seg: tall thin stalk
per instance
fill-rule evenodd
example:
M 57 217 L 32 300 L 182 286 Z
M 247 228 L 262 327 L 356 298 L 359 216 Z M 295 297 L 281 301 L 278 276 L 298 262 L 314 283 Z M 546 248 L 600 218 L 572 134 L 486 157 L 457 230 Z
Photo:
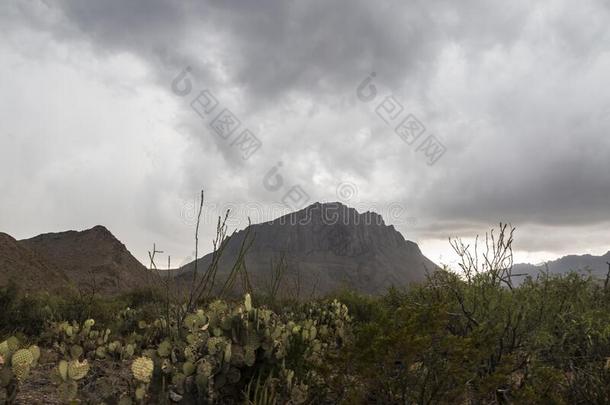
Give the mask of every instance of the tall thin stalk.
M 201 190 L 200 199 L 200 203 L 198 212 L 197 219 L 195 234 L 195 258 L 193 276 L 192 281 L 187 308 L 189 309 L 193 307 L 194 289 L 191 287 L 196 284 L 198 271 L 198 249 L 199 239 L 198 234 L 199 232 L 200 220 L 202 212 L 204 200 L 204 190 Z

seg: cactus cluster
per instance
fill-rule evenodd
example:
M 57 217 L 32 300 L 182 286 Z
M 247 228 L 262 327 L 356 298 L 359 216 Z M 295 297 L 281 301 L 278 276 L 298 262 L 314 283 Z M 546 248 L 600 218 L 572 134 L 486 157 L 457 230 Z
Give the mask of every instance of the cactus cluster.
M 54 346 L 64 358 L 71 359 L 88 358 L 89 360 L 110 358 L 115 359 L 129 359 L 134 356 L 136 349 L 136 345 L 133 341 L 134 339 L 111 339 L 111 329 L 94 329 L 95 321 L 92 319 L 87 319 L 81 326 L 78 322 L 66 323 L 68 322 L 55 323 L 51 325 L 51 330 L 55 340 Z
M 69 361 L 61 360 L 58 365 L 56 371 L 55 379 L 58 383 L 58 393 L 63 400 L 68 401 L 75 399 L 78 393 L 78 381 L 86 377 L 90 368 L 88 360 L 81 361 L 77 359 L 73 359 Z
M 0 387 L 6 391 L 7 402 L 14 400 L 20 384 L 29 376 L 31 368 L 36 366 L 40 357 L 40 350 L 38 346 L 34 345 L 27 347 L 23 346 L 17 337 L 12 336 L 0 343 Z
M 145 403 L 157 396 L 163 401 L 205 403 L 241 402 L 249 393 L 253 381 L 263 381 L 264 388 L 257 393 L 268 390 L 279 403 L 305 403 L 310 397 L 310 383 L 316 383 L 316 376 L 308 365 L 314 366 L 321 363 L 329 352 L 340 347 L 345 336 L 345 330 L 350 320 L 346 307 L 338 302 L 311 303 L 292 311 L 275 312 L 267 308 L 255 306 L 249 293 L 241 302 L 213 301 L 191 313 L 186 313 L 178 307 L 170 319 L 138 320 L 138 312 L 128 308 L 118 315 L 122 333 L 112 333 L 109 329 L 101 328 L 91 318 L 81 324 L 74 322 L 50 323 L 49 334 L 60 359 L 53 375 L 60 396 L 68 402 L 79 398 L 79 382 L 87 379 L 96 361 L 121 362 L 131 370 L 130 390 L 112 400 L 122 404 Z M 5 362 L 3 369 L 7 368 L 7 358 L 17 368 L 11 371 L 17 380 L 27 374 L 27 370 L 39 355 L 39 350 L 32 348 L 22 351 L 13 338 L 0 343 L 0 356 Z M 114 390 L 103 397 L 109 398 L 117 394 Z
M 54 341 L 53 346 L 62 357 L 53 373 L 52 378 L 56 385 L 59 396 L 65 401 L 74 400 L 78 394 L 78 382 L 86 377 L 90 369 L 90 361 L 106 358 L 110 334 L 110 329 L 94 330 L 95 323 L 94 319 L 89 319 L 80 324 L 76 322 L 64 322 L 51 324 L 50 331 Z
M 335 301 L 327 304 L 313 304 L 298 313 L 289 313 L 281 316 L 268 309 L 253 307 L 251 295 L 246 295 L 242 304 L 232 304 L 219 300 L 212 302 L 206 307 L 183 316 L 179 333 L 158 341 L 154 346 L 143 351 L 143 356 L 135 360 L 132 366 L 133 375 L 141 389 L 146 389 L 153 370 L 157 370 L 168 399 L 179 400 L 186 397 L 199 401 L 225 401 L 238 398 L 243 392 L 247 384 L 259 370 L 265 368 L 278 370 L 277 377 L 268 379 L 278 387 L 278 399 L 301 403 L 307 398 L 307 386 L 304 381 L 298 381 L 294 371 L 289 369 L 286 361 L 293 346 L 300 346 L 304 357 L 313 363 L 322 361 L 325 352 L 340 345 L 349 317 L 345 306 Z M 151 335 L 150 331 L 161 326 L 160 320 L 152 323 L 142 323 L 139 327 L 143 332 Z M 136 391 L 136 400 L 142 400 L 141 391 Z

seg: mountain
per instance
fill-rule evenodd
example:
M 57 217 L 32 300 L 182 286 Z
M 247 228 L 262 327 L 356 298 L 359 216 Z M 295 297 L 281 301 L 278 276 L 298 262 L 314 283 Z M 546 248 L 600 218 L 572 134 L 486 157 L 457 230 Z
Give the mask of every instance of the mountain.
M 20 243 L 9 235 L 4 233 L 0 233 L 0 286 L 4 286 L 8 284 L 9 280 L 15 281 L 21 290 L 26 291 L 46 290 L 49 291 L 59 288 L 69 282 L 68 276 L 58 268 L 49 262 L 39 254 Z
M 585 273 L 590 270 L 593 277 L 605 279 L 608 269 L 608 262 L 610 262 L 610 251 L 601 256 L 587 255 L 569 255 L 556 260 L 547 262 L 548 269 L 551 274 L 562 274 L 572 271 L 576 271 L 581 273 Z M 528 274 L 535 278 L 538 273 L 546 269 L 545 264 L 536 265 L 530 264 L 515 264 L 511 273 L 516 274 Z M 524 277 L 515 277 L 520 281 Z
M 380 215 L 372 212 L 359 213 L 354 209 L 339 203 L 316 203 L 306 208 L 269 222 L 253 225 L 234 234 L 228 241 L 218 266 L 218 279 L 222 281 L 226 276 L 237 259 L 240 247 L 247 233 L 255 239 L 245 258 L 246 267 L 252 284 L 259 289 L 269 288 L 272 278 L 272 267 L 284 258 L 286 267 L 280 291 L 284 295 L 305 297 L 324 294 L 343 287 L 347 287 L 366 293 L 382 293 L 391 285 L 401 286 L 424 280 L 427 269 L 431 271 L 438 267 L 422 254 L 417 244 L 407 240 L 392 226 L 386 225 Z M 191 262 L 179 269 L 177 278 L 187 285 L 191 281 L 195 263 Z M 197 264 L 199 270 L 208 268 L 212 260 L 212 253 L 200 258 Z
M 44 234 L 17 242 L 20 246 L 34 252 L 50 267 L 61 269 L 68 279 L 78 287 L 93 288 L 98 292 L 104 294 L 113 294 L 145 285 L 152 279 L 149 272 L 127 249 L 112 233 L 102 226 L 96 226 L 80 232 L 72 231 Z

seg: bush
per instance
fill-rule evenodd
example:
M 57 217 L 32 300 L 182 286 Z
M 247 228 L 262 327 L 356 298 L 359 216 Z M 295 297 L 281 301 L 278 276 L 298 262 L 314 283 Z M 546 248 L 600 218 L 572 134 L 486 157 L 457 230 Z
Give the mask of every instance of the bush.
M 339 350 L 350 321 L 347 308 L 336 300 L 317 303 L 309 303 L 296 312 L 276 313 L 267 308 L 254 306 L 248 294 L 243 303 L 216 300 L 194 312 L 167 319 L 159 318 L 149 322 L 142 319 L 137 320 L 137 330 L 126 333 L 118 333 L 102 326 L 92 319 L 81 322 L 51 322 L 46 329 L 45 349 L 53 352 L 60 359 L 51 376 L 58 388 L 58 395 L 63 401 L 70 402 L 78 398 L 91 402 L 125 402 L 129 399 L 145 403 L 149 401 L 162 402 L 183 400 L 187 403 L 241 403 L 245 400 L 257 400 L 260 389 L 266 390 L 281 403 L 301 404 L 314 394 L 316 386 L 324 382 L 313 372 L 333 352 Z M 126 381 L 119 379 L 96 389 L 92 396 L 80 389 L 87 385 L 89 372 L 108 360 L 120 366 L 130 366 L 131 374 Z M 138 310 L 126 309 L 117 314 L 120 321 L 129 321 L 141 314 Z M 6 387 L 16 387 L 12 383 L 18 374 L 13 372 L 9 377 Z M 10 338 L 0 343 L 0 348 L 14 346 Z M 95 378 L 101 378 L 105 381 L 112 376 L 103 376 L 98 372 Z M 122 392 L 116 390 L 117 385 L 125 387 Z M 255 387 L 251 383 L 255 378 L 258 382 Z
M 46 294 L 20 295 L 14 285 L 0 290 L 0 319 L 4 336 L 17 332 L 28 334 L 59 360 L 52 377 L 64 401 L 127 403 L 131 401 L 162 403 L 272 403 L 409 403 L 420 404 L 445 403 L 526 403 L 530 404 L 610 403 L 610 291 L 595 279 L 572 273 L 564 275 L 529 277 L 518 288 L 511 283 L 510 235 L 500 234 L 482 261 L 472 255 L 459 241 L 453 245 L 462 258 L 460 274 L 444 269 L 432 272 L 423 283 L 404 290 L 392 288 L 383 297 L 373 297 L 345 290 L 325 299 L 306 302 L 279 299 L 275 293 L 235 300 L 206 297 L 190 306 L 180 302 L 169 302 L 164 292 L 148 288 L 113 298 L 102 298 L 71 291 L 59 297 Z M 29 361 L 29 355 L 23 350 L 17 358 L 0 365 L 0 379 L 8 397 L 13 398 L 23 383 L 15 378 L 26 375 L 20 367 Z M 14 336 L 0 343 L 0 356 L 18 353 Z M 17 341 L 29 341 L 23 335 Z

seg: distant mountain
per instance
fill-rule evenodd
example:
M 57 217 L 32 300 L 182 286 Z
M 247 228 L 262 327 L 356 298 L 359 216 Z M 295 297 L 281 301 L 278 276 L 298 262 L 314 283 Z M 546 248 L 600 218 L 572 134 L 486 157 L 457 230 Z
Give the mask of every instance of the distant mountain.
M 134 258 L 123 244 L 103 226 L 98 226 L 81 232 L 73 231 L 43 234 L 30 239 L 18 241 L 19 246 L 35 253 L 48 267 L 60 269 L 71 282 L 77 286 L 88 288 L 95 288 L 97 292 L 104 294 L 113 294 L 146 285 L 151 279 L 151 274 L 138 260 Z
M 587 255 L 569 255 L 556 260 L 547 262 L 549 272 L 552 274 L 561 274 L 573 271 L 584 273 L 591 272 L 592 276 L 599 278 L 605 278 L 608 271 L 608 266 L 607 262 L 610 262 L 610 251 L 602 256 Z M 531 275 L 535 278 L 537 274 L 546 269 L 545 264 L 536 265 L 530 264 L 515 264 L 512 271 L 515 274 L 522 273 Z M 519 281 L 525 277 L 516 277 L 515 279 Z
M 65 273 L 51 263 L 39 254 L 20 243 L 9 235 L 4 233 L 0 233 L 0 286 L 6 286 L 11 278 L 19 287 L 23 291 L 38 291 L 43 290 L 50 291 L 65 285 L 70 281 Z
M 284 257 L 288 266 L 279 292 L 284 295 L 307 297 L 326 293 L 345 287 L 368 293 L 382 293 L 391 285 L 402 286 L 423 280 L 427 270 L 433 271 L 437 266 L 422 254 L 417 244 L 407 240 L 392 226 L 386 225 L 380 215 L 372 212 L 359 213 L 354 209 L 339 203 L 316 204 L 269 222 L 249 226 L 250 235 L 254 241 L 245 258 L 246 267 L 254 286 L 265 289 L 272 280 L 272 265 Z M 224 279 L 235 262 L 241 245 L 246 235 L 246 229 L 236 233 L 228 242 L 220 262 L 218 273 L 220 280 Z M 177 278 L 188 285 L 195 266 L 193 261 L 179 269 Z M 198 270 L 207 269 L 212 260 L 212 253 L 198 260 Z

